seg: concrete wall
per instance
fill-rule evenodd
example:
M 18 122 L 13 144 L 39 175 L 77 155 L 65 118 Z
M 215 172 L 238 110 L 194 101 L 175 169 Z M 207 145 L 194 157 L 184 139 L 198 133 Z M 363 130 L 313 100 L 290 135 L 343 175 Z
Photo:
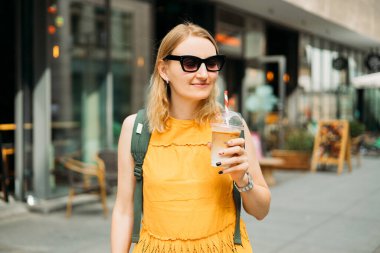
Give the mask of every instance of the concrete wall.
M 322 17 L 333 22 L 371 38 L 377 41 L 380 41 L 380 1 L 376 0 L 282 0 L 294 5 L 309 12 Z

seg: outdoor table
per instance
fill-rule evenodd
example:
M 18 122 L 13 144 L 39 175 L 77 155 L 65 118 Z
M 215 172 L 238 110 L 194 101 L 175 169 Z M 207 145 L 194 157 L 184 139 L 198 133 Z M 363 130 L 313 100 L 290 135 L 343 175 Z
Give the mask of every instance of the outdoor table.
M 284 160 L 279 158 L 268 157 L 264 157 L 258 160 L 262 171 L 262 173 L 268 185 L 268 186 L 272 186 L 276 184 L 276 181 L 274 177 L 273 176 L 273 169 L 275 169 L 279 167 L 284 164 Z

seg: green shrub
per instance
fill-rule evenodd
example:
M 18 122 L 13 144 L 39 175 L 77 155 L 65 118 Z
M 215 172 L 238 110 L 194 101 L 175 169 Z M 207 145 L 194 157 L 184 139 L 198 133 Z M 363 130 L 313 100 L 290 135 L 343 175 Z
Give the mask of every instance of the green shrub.
M 349 122 L 349 130 L 351 138 L 354 138 L 364 133 L 365 131 L 365 125 L 361 123 L 358 121 L 354 120 Z
M 314 136 L 311 134 L 305 129 L 292 129 L 286 134 L 285 139 L 285 149 L 290 150 L 307 151 L 311 152 L 313 150 L 314 140 Z

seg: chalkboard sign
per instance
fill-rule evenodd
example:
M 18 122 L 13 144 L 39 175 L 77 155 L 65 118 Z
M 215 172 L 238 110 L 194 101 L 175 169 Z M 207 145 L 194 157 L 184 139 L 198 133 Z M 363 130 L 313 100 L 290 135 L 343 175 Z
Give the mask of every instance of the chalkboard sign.
M 344 166 L 344 162 L 346 162 L 349 168 L 350 173 L 352 170 L 350 152 L 349 125 L 348 121 L 344 120 L 332 120 L 328 121 L 319 121 L 318 125 L 318 129 L 315 138 L 312 160 L 311 171 L 316 171 L 318 166 L 322 164 L 329 165 L 337 165 L 337 173 L 341 174 Z

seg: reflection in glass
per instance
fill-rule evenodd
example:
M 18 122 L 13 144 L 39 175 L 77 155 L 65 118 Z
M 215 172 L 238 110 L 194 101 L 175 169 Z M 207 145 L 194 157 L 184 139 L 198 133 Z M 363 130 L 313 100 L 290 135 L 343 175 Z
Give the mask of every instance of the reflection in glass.
M 106 47 L 105 6 L 89 2 L 69 1 L 57 1 L 57 14 L 61 15 L 65 21 L 64 25 L 54 34 L 49 36 L 49 46 L 60 45 L 60 56 L 54 59 L 52 54 L 50 60 L 52 76 L 51 108 L 52 130 L 52 144 L 51 152 L 54 174 L 51 178 L 50 185 L 53 195 L 66 194 L 67 178 L 63 166 L 58 162 L 60 158 L 67 156 L 74 156 L 79 159 L 88 162 L 93 161 L 95 154 L 105 146 L 106 126 Z M 111 15 L 112 38 L 111 45 L 111 65 L 113 76 L 113 101 L 114 105 L 113 118 L 114 143 L 116 145 L 122 121 L 127 115 L 132 113 L 130 104 L 133 62 L 133 41 L 132 30 L 133 18 L 132 13 L 115 8 Z
M 291 108 L 297 108 L 297 110 L 288 110 L 290 121 L 304 120 L 300 123 L 305 123 L 322 119 L 330 119 L 339 118 L 352 119 L 355 115 L 355 93 L 350 87 L 350 77 L 360 75 L 363 71 L 357 62 L 361 59 L 363 53 L 357 50 L 346 48 L 329 41 L 311 36 L 303 33 L 300 37 L 300 47 L 299 82 L 297 91 L 290 95 L 288 105 Z M 348 61 L 348 68 L 341 70 L 334 69 L 331 62 L 338 57 L 345 57 Z

